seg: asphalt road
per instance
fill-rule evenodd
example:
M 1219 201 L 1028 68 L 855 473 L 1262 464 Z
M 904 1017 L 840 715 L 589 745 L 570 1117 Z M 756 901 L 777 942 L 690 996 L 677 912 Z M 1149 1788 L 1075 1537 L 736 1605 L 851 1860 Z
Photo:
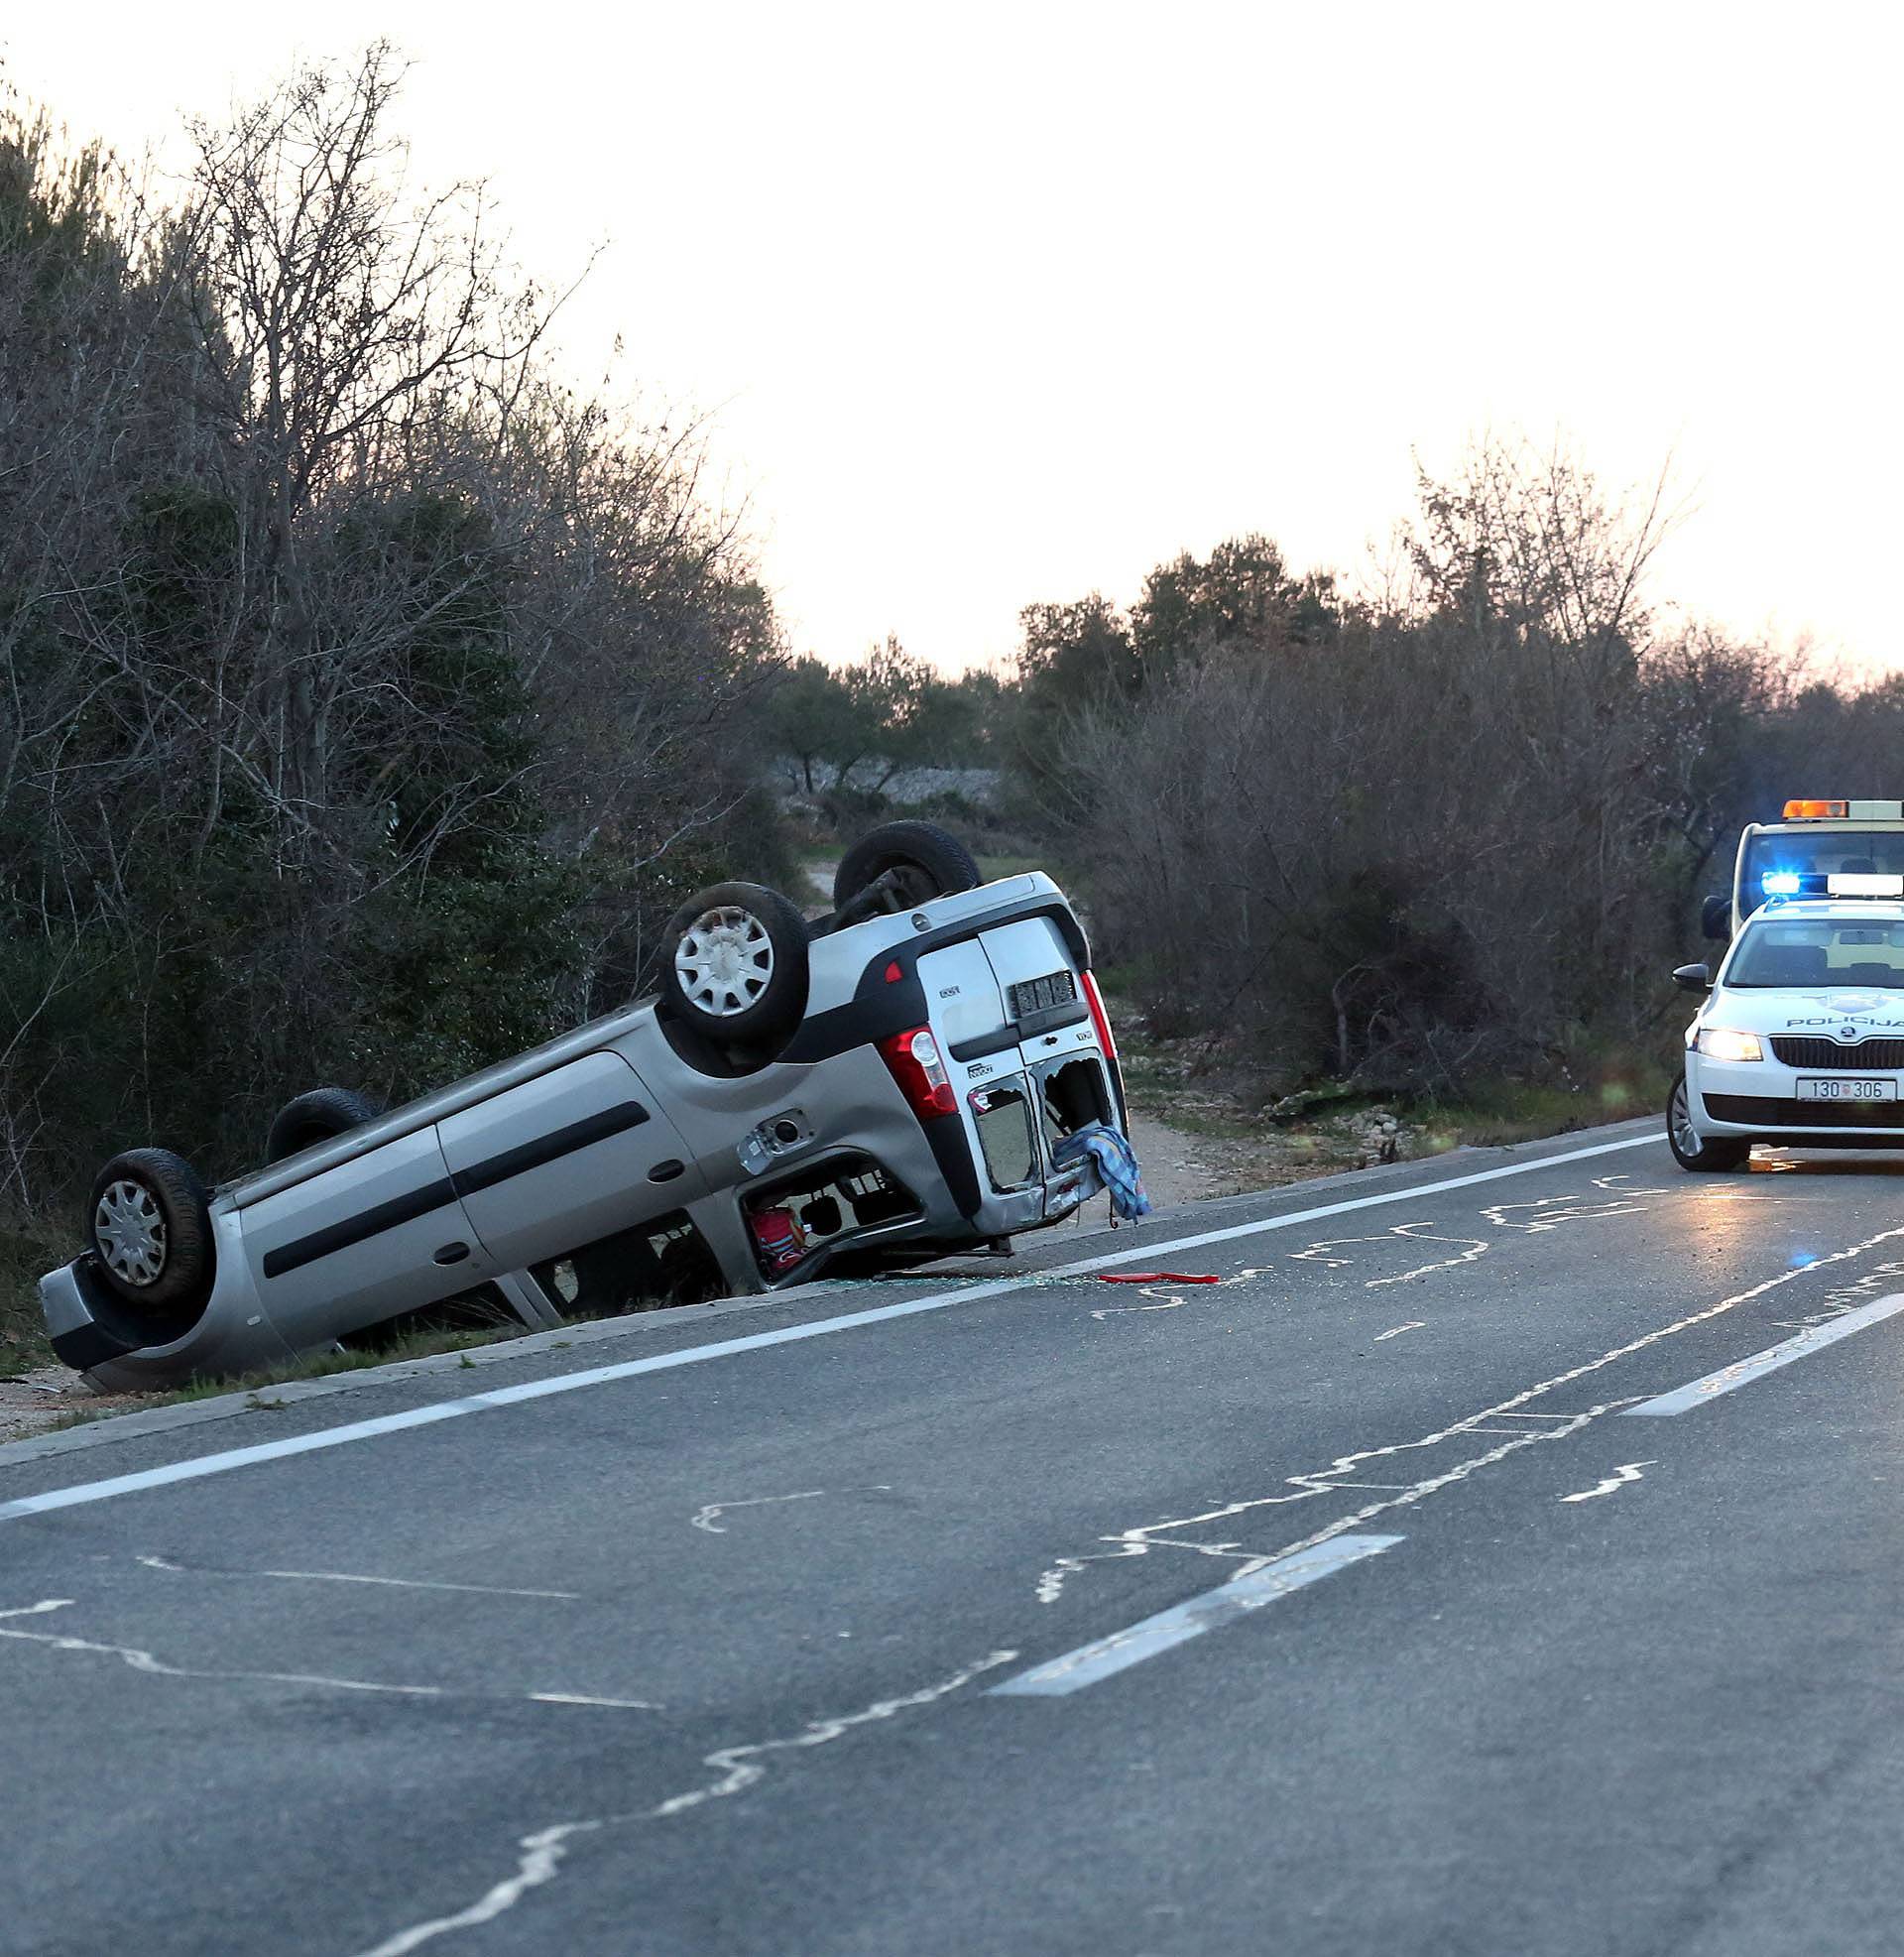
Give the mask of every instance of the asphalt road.
M 1647 1123 L 1174 1211 L 1135 1233 L 1055 1239 L 1005 1268 L 647 1319 L 590 1339 L 78 1445 L 0 1450 L 0 1950 L 36 1953 L 1858 1953 L 1901 1945 L 1904 1640 L 1904 1160 L 1808 1158 L 1711 1178 L 1680 1173 Z M 1221 1284 L 1113 1285 L 1065 1267 L 1096 1259 L 1224 1278 Z

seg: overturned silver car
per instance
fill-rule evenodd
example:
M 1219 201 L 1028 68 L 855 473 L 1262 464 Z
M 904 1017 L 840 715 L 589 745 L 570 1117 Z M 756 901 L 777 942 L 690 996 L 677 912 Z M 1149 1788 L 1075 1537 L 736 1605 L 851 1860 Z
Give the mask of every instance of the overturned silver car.
M 1115 1048 L 1080 922 L 1053 880 L 1037 872 L 984 884 L 963 845 L 931 825 L 905 821 L 873 831 L 840 864 L 833 915 L 808 923 L 786 899 L 760 886 L 727 883 L 698 894 L 669 923 L 654 995 L 387 1114 L 336 1087 L 298 1097 L 274 1123 L 265 1168 L 207 1192 L 185 1161 L 163 1149 L 137 1148 L 109 1162 L 95 1183 L 84 1252 L 41 1281 L 42 1305 L 57 1353 L 102 1386 L 130 1389 L 245 1372 L 468 1301 L 537 1328 L 572 1314 L 792 1285 L 830 1270 L 913 1264 L 1057 1222 L 1102 1186 L 1084 1139 L 1122 1138 L 1126 1112 Z

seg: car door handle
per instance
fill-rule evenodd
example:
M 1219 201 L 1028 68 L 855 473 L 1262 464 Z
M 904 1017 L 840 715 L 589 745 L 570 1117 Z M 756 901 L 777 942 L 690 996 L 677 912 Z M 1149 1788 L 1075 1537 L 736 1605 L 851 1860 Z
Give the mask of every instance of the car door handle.
M 678 1159 L 666 1159 L 654 1164 L 649 1172 L 649 1180 L 657 1183 L 668 1181 L 676 1178 L 685 1172 L 685 1163 Z
M 471 1255 L 471 1246 L 465 1242 L 457 1241 L 448 1244 L 438 1249 L 433 1255 L 433 1260 L 437 1265 L 447 1266 L 462 1262 Z

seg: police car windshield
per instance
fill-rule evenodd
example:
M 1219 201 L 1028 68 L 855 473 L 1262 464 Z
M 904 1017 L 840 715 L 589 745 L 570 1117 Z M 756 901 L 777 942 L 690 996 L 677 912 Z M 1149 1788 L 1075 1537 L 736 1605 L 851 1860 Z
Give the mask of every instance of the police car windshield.
M 1845 919 L 1760 917 L 1746 923 L 1722 982 L 1729 987 L 1754 988 L 1808 987 L 1904 989 L 1904 922 Z

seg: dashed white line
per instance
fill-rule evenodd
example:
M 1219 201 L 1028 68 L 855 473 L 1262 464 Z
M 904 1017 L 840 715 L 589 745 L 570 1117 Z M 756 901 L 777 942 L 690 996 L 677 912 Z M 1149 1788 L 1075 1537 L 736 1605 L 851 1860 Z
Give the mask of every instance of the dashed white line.
M 1383 1551 L 1403 1539 L 1398 1535 L 1344 1535 L 1324 1544 L 1280 1557 L 1201 1595 L 1018 1674 L 991 1688 L 991 1695 L 1065 1696 L 1225 1625 L 1358 1561 Z
M 1826 1323 L 1809 1327 L 1793 1338 L 1692 1382 L 1676 1390 L 1623 1409 L 1629 1416 L 1658 1417 L 1677 1415 L 1725 1395 L 1904 1310 L 1904 1294 L 1898 1294 L 1849 1311 Z

